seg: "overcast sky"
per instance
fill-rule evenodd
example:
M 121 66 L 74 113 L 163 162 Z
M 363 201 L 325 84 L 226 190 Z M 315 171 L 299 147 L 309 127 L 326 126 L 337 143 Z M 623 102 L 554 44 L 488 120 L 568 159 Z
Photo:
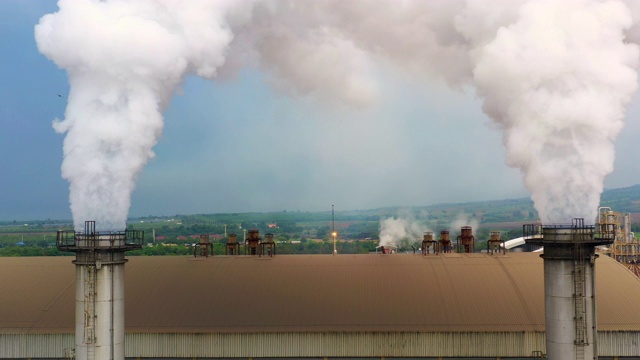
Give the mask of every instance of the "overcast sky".
M 232 78 L 214 82 L 189 76 L 166 110 L 163 134 L 154 149 L 156 156 L 144 167 L 132 196 L 130 216 L 266 211 L 328 211 L 334 203 L 337 210 L 361 209 L 500 199 L 528 196 L 519 171 L 505 166 L 505 153 L 500 133 L 483 112 L 473 89 L 453 91 L 438 81 L 420 81 L 388 68 L 376 68 L 380 100 L 367 108 L 355 108 L 340 102 L 307 96 L 291 96 L 275 91 L 258 68 L 245 68 Z M 53 131 L 52 120 L 63 117 L 69 88 L 66 73 L 37 51 L 33 29 L 42 15 L 57 10 L 55 1 L 5 0 L 0 2 L 0 125 L 0 220 L 70 219 L 68 182 L 61 177 L 63 135 Z M 607 188 L 625 187 L 640 183 L 640 163 L 636 160 L 640 150 L 640 98 L 636 94 L 627 114 L 625 130 L 617 138 L 615 170 L 604 180 Z

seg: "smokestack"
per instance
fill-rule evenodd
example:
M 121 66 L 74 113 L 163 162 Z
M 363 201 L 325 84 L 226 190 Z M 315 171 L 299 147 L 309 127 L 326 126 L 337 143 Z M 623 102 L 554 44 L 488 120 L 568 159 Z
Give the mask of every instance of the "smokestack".
M 542 225 L 536 224 L 524 225 L 523 230 L 526 243 L 544 247 L 544 258 L 545 322 L 546 350 L 549 359 L 597 359 L 597 332 L 595 290 L 595 247 L 612 243 L 615 236 L 615 226 L 611 225 L 600 226 L 584 225 L 584 219 L 574 219 L 571 225 Z
M 75 357 L 79 359 L 106 360 L 124 360 L 124 266 L 127 261 L 124 256 L 125 251 L 143 248 L 144 231 L 130 230 L 115 232 L 96 232 L 95 221 L 85 221 L 85 232 L 67 231 L 57 231 L 57 246 L 59 250 L 76 252 L 76 282 Z

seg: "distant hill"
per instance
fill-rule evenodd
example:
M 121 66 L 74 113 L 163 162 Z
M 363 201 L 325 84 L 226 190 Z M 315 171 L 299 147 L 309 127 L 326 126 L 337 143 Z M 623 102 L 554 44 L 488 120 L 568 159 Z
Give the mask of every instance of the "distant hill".
M 629 187 L 606 190 L 604 192 L 601 199 L 601 206 L 613 208 L 612 210 L 623 213 L 640 213 L 640 185 L 634 185 Z
M 431 223 L 434 227 L 440 224 L 447 224 L 461 214 L 477 219 L 486 226 L 505 227 L 511 228 L 523 223 L 528 223 L 539 219 L 530 197 L 521 198 L 461 203 L 443 203 L 423 206 L 399 207 L 389 207 L 373 209 L 340 211 L 336 211 L 336 220 L 343 221 L 356 221 L 377 222 L 381 219 L 392 217 L 410 217 Z M 326 221 L 331 219 L 331 210 L 319 212 L 286 212 L 206 214 L 134 217 L 129 220 L 138 223 L 144 222 L 152 225 L 172 218 L 185 225 L 198 224 L 230 224 L 244 222 L 246 227 L 256 223 L 277 223 L 280 227 L 288 223 Z M 640 184 L 628 187 L 604 190 L 601 200 L 601 206 L 608 207 L 617 212 L 626 213 L 631 213 L 635 221 L 640 221 Z M 70 226 L 70 220 L 56 221 L 47 220 L 45 221 L 24 221 L 0 222 L 0 228 L 8 228 L 21 227 L 25 224 L 36 225 L 46 228 L 53 227 Z
M 149 239 L 155 239 L 159 242 L 176 244 L 175 247 L 153 247 L 146 255 L 173 254 L 190 254 L 190 248 L 176 246 L 193 243 L 200 239 L 200 234 L 210 234 L 215 239 L 221 238 L 224 233 L 236 233 L 241 237 L 246 236 L 246 230 L 256 228 L 261 234 L 272 232 L 281 244 L 279 253 L 325 253 L 332 252 L 331 232 L 334 225 L 341 240 L 359 240 L 340 244 L 339 253 L 355 253 L 373 251 L 379 237 L 382 225 L 381 221 L 391 217 L 400 218 L 405 222 L 435 231 L 448 230 L 456 232 L 459 226 L 470 225 L 474 227 L 474 235 L 479 240 L 478 249 L 483 248 L 490 231 L 500 230 L 505 238 L 522 237 L 522 225 L 536 223 L 539 217 L 529 197 L 523 198 L 462 203 L 448 203 L 407 207 L 391 207 L 362 210 L 336 211 L 334 220 L 330 210 L 315 212 L 288 211 L 151 216 L 129 219 L 129 226 L 145 231 Z M 70 221 L 47 221 L 0 222 L 0 256 L 38 256 L 63 254 L 53 247 L 57 230 L 72 228 Z M 629 187 L 605 190 L 600 205 L 621 213 L 631 213 L 631 230 L 640 234 L 640 184 Z M 217 254 L 225 253 L 222 244 L 216 240 Z
M 495 223 L 508 227 L 516 226 L 522 223 L 527 223 L 538 219 L 537 211 L 534 209 L 532 200 L 527 197 L 524 198 L 483 201 L 463 203 L 443 203 L 426 206 L 400 207 L 393 207 L 343 212 L 340 214 L 356 217 L 368 216 L 369 218 L 396 216 L 400 213 L 407 213 L 412 214 L 417 218 L 422 218 L 426 215 L 429 220 L 436 221 L 448 222 L 457 214 L 464 214 L 478 219 L 485 225 Z M 600 206 L 609 207 L 616 212 L 627 213 L 640 213 L 640 185 L 635 185 L 630 187 L 605 190 L 602 195 Z M 509 226 L 502 223 L 513 223 Z

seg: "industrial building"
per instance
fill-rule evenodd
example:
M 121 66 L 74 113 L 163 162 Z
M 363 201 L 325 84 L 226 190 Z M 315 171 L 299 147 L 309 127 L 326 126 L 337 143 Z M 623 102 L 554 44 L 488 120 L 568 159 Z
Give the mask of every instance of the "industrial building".
M 535 358 L 545 354 L 545 300 L 542 258 L 536 253 L 481 254 L 477 253 L 441 253 L 435 254 L 304 255 L 177 257 L 130 257 L 125 270 L 125 357 L 130 358 L 304 358 Z M 0 258 L 0 359 L 73 357 L 75 353 L 76 270 L 71 257 Z M 598 353 L 601 359 L 640 357 L 640 279 L 612 258 L 602 256 L 597 259 L 596 278 Z
M 616 235 L 614 241 L 610 246 L 600 249 L 600 252 L 613 258 L 625 266 L 637 276 L 640 277 L 640 243 L 631 230 L 631 214 L 627 213 L 625 214 L 613 211 L 610 207 L 601 207 L 599 210 L 599 224 L 614 224 L 616 231 Z

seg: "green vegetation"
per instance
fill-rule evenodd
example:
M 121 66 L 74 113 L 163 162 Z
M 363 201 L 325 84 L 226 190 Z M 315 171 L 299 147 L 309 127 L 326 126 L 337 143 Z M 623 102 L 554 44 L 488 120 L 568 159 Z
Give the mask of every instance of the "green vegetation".
M 147 243 L 143 249 L 129 253 L 129 255 L 193 255 L 193 244 L 200 242 L 200 234 L 209 234 L 214 246 L 214 254 L 225 254 L 225 234 L 236 233 L 240 242 L 248 229 L 259 229 L 260 235 L 273 232 L 278 254 L 329 254 L 333 251 L 331 210 L 321 212 L 301 212 L 243 213 L 181 215 L 170 216 L 151 216 L 129 219 L 129 228 L 144 230 Z M 437 205 L 403 208 L 397 207 L 366 210 L 340 211 L 335 212 L 335 228 L 338 233 L 337 249 L 339 253 L 365 253 L 374 251 L 379 239 L 380 221 L 392 217 L 410 219 L 437 232 L 451 227 L 455 219 L 462 215 L 481 226 L 473 231 L 476 239 L 476 252 L 485 249 L 490 230 L 502 231 L 503 238 L 513 238 L 521 236 L 522 224 L 536 222 L 537 214 L 529 198 Z M 71 221 L 48 220 L 20 222 L 21 221 L 0 222 L 0 256 L 55 256 L 72 254 L 58 251 L 55 245 L 56 231 L 72 229 Z M 632 187 L 605 191 L 602 198 L 602 206 L 607 206 L 618 212 L 640 213 L 640 184 Z M 634 223 L 631 231 L 640 232 L 640 225 Z M 408 243 L 401 251 L 414 251 Z M 455 240 L 457 229 L 452 229 L 451 237 Z M 416 247 L 420 239 L 411 239 Z

